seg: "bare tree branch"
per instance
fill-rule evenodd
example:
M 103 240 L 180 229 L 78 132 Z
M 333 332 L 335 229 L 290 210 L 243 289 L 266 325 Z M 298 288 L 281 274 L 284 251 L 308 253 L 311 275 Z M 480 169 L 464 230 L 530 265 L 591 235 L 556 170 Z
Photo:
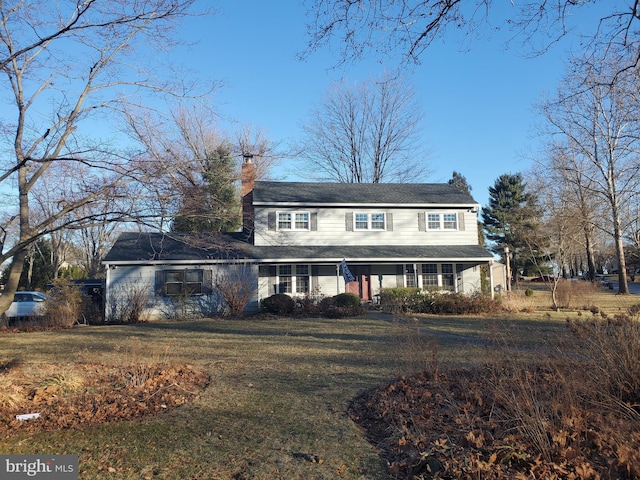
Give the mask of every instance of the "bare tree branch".
M 343 83 L 334 85 L 320 104 L 312 112 L 309 118 L 302 126 L 305 137 L 300 149 L 300 154 L 307 162 L 311 177 L 349 183 L 366 183 L 415 181 L 428 172 L 428 150 L 418 141 L 418 136 L 422 114 L 416 103 L 411 86 L 399 78 L 387 74 L 373 81 L 354 85 Z

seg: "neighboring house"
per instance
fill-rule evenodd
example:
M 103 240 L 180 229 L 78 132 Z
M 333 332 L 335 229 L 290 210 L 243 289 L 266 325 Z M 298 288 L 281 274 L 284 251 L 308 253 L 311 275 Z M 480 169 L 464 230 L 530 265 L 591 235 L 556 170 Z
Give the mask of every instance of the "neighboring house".
M 208 315 L 222 311 L 224 307 L 215 286 L 218 281 L 242 278 L 252 291 L 247 311 L 257 311 L 260 300 L 276 293 L 285 293 L 294 296 L 314 295 L 331 296 L 345 291 L 357 294 L 365 302 L 374 301 L 381 288 L 401 286 L 445 290 L 470 294 L 480 290 L 480 266 L 493 263 L 493 256 L 478 243 L 478 205 L 470 195 L 461 192 L 447 184 L 363 184 L 254 181 L 254 165 L 248 161 L 242 168 L 243 232 L 216 235 L 159 233 L 123 233 L 103 261 L 107 270 L 106 284 L 107 310 L 127 300 L 127 290 L 148 296 L 147 308 L 150 316 L 170 316 L 186 304 L 197 314 Z M 346 263 L 352 277 L 347 277 L 342 265 Z

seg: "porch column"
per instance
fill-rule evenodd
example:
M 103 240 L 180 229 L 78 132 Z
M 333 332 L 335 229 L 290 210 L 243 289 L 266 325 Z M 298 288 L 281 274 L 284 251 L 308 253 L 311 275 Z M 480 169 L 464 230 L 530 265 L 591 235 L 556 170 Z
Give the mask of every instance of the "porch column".
M 493 260 L 492 260 L 488 262 L 489 268 L 490 289 L 491 299 L 494 299 L 495 294 L 494 289 L 493 267 Z

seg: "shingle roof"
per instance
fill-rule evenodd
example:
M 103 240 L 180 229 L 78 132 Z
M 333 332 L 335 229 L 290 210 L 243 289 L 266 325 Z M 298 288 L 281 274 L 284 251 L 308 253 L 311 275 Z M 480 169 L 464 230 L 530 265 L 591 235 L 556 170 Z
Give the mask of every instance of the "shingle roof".
M 334 262 L 342 260 L 375 262 L 394 261 L 402 262 L 439 261 L 461 262 L 466 261 L 488 261 L 494 257 L 480 245 L 425 246 L 395 246 L 391 245 L 351 246 L 255 246 L 247 243 L 241 234 L 197 235 L 146 233 L 122 233 L 102 262 L 108 263 L 132 264 L 147 263 L 209 262 L 242 259 L 269 262 L 289 261 Z
M 471 196 L 460 191 L 450 185 L 441 183 L 409 184 L 377 183 L 378 184 L 342 183 L 282 182 L 259 181 L 254 184 L 253 199 L 255 204 L 303 203 L 308 205 L 365 204 L 398 204 L 405 205 L 409 204 L 424 205 L 430 204 L 463 205 L 469 206 L 478 204 Z

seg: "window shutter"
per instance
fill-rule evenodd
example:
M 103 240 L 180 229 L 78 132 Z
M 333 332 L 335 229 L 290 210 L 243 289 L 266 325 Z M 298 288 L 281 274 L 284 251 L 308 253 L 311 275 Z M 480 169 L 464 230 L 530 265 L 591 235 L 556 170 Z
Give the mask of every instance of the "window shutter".
M 418 231 L 422 232 L 426 231 L 426 213 L 424 212 L 418 212 Z
M 165 272 L 161 270 L 157 270 L 155 273 L 155 295 L 158 296 L 164 296 L 165 294 Z
M 345 225 L 346 231 L 354 231 L 353 224 L 353 212 L 346 212 L 345 215 Z
M 386 213 L 386 223 L 387 231 L 393 231 L 393 214 L 391 213 Z
M 310 217 L 310 230 L 313 231 L 317 231 L 317 212 L 311 212 Z
M 460 231 L 464 231 L 465 229 L 465 216 L 464 212 L 458 212 L 457 214 L 458 226 L 458 230 Z
M 275 211 L 271 211 L 269 212 L 268 213 L 268 230 L 275 231 L 276 229 L 276 213 Z
M 401 264 L 397 265 L 396 266 L 396 275 L 397 287 L 404 287 L 404 266 Z
M 213 273 L 211 269 L 203 269 L 203 275 L 202 294 L 208 296 L 213 294 Z M 221 268 L 229 268 L 224 266 Z

